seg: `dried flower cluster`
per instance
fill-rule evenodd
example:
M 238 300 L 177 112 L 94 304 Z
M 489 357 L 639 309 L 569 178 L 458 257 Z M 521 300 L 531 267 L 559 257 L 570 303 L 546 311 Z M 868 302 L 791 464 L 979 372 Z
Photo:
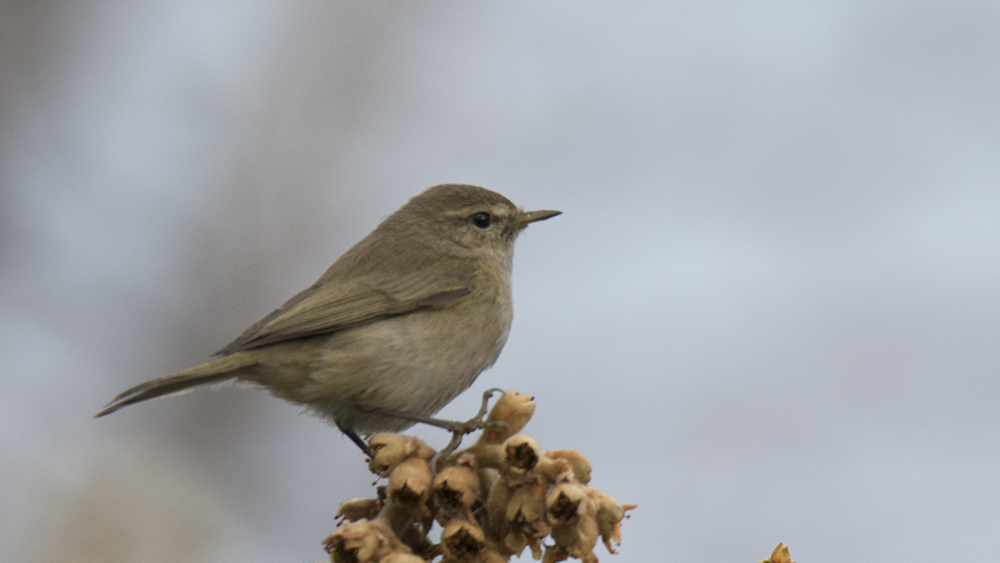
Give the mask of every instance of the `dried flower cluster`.
M 535 403 L 532 397 L 510 390 L 497 401 L 486 420 L 499 423 L 486 428 L 477 443 L 454 454 L 440 455 L 420 440 L 396 434 L 376 434 L 370 441 L 372 456 L 368 467 L 376 474 L 388 479 L 378 498 L 350 500 L 339 506 L 340 528 L 323 542 L 334 563 L 422 563 L 443 555 L 440 563 L 476 562 L 485 563 L 505 562 L 529 547 L 534 558 L 553 563 L 572 557 L 595 563 L 599 561 L 593 551 L 600 536 L 610 553 L 615 553 L 613 544 L 620 544 L 620 522 L 634 505 L 620 505 L 614 498 L 587 485 L 591 475 L 590 463 L 578 450 L 542 450 L 532 437 L 519 433 L 534 413 Z M 437 545 L 426 537 L 435 521 L 443 528 Z M 542 544 L 548 536 L 552 543 Z

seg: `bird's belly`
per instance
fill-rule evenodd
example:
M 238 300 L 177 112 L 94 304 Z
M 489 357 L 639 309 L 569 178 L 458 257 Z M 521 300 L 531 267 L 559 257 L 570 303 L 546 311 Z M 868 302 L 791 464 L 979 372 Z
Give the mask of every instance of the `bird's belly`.
M 301 397 L 294 399 L 333 419 L 340 427 L 358 430 L 400 430 L 411 425 L 410 421 L 373 413 L 373 409 L 386 409 L 422 416 L 432 415 L 470 386 L 479 374 L 495 362 L 506 340 L 510 324 L 502 319 L 489 322 L 490 315 L 453 314 L 447 310 L 428 310 L 390 318 L 331 335 L 320 348 L 311 367 L 308 379 L 300 389 Z

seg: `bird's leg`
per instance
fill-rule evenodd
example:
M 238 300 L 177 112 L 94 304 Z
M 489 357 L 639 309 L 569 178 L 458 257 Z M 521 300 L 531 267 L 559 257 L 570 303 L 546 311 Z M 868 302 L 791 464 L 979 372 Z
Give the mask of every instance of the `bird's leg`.
M 338 428 L 360 448 L 364 454 L 370 458 L 373 457 L 372 452 L 368 444 L 363 439 L 359 437 L 357 433 L 352 430 L 342 427 L 338 424 Z
M 463 436 L 477 430 L 492 426 L 502 426 L 507 424 L 501 421 L 485 421 L 484 419 L 488 412 L 488 403 L 494 392 L 504 392 L 498 388 L 491 388 L 484 392 L 480 411 L 473 417 L 466 421 L 452 421 L 417 415 L 389 409 L 373 409 L 368 412 L 396 417 L 439 427 L 452 432 L 453 436 L 449 444 L 437 454 L 447 456 L 458 447 Z

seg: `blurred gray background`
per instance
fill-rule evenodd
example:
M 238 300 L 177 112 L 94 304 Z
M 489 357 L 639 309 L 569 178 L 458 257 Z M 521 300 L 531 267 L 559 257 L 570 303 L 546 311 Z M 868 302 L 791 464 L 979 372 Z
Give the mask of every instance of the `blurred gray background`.
M 640 506 L 623 525 L 621 555 L 598 554 L 603 561 L 758 561 L 782 540 L 798 562 L 996 560 L 1000 558 L 1000 9 L 996 1 L 522 2 L 201 1 L 144 3 L 105 0 L 90 2 L 0 1 L 0 560 L 24 562 L 318 562 L 339 501 L 373 494 L 362 456 L 337 430 L 264 393 L 229 388 L 155 401 L 94 421 L 92 414 L 131 384 L 200 362 L 259 317 L 316 279 L 333 260 L 411 196 L 438 182 L 474 183 L 499 191 L 526 208 L 559 208 L 565 215 L 533 226 L 519 239 L 514 269 L 515 323 L 502 358 L 441 415 L 468 418 L 487 387 L 515 388 L 536 396 L 539 411 L 527 429 L 547 448 L 580 448 L 592 459 L 596 487 Z M 413 432 L 439 448 L 448 437 L 436 428 Z

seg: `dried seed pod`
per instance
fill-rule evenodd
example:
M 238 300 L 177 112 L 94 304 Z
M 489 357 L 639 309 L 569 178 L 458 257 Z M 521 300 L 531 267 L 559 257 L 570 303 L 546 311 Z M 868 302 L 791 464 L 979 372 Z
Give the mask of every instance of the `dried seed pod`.
M 547 484 L 539 478 L 514 488 L 512 492 L 505 513 L 508 533 L 504 539 L 504 545 L 515 554 L 519 555 L 526 545 L 531 547 L 534 559 L 539 559 L 541 555 L 541 540 L 550 533 L 551 529 L 545 518 L 545 497 Z
M 349 524 L 328 537 L 324 544 L 326 551 L 331 554 L 331 561 L 338 563 L 349 561 L 359 563 L 378 562 L 380 546 L 379 539 L 369 527 L 363 528 Z M 366 524 L 368 521 L 352 523 L 358 525 Z
M 461 562 L 479 561 L 481 552 L 486 546 L 484 533 L 477 525 L 461 520 L 452 520 L 444 529 L 441 534 L 441 546 L 446 560 Z
M 597 561 L 597 556 L 592 552 L 599 535 L 596 521 L 592 514 L 580 514 L 573 523 L 553 526 L 551 535 L 558 549 L 556 553 L 565 552 L 570 556 L 578 558 L 584 561 Z M 582 506 L 590 503 L 581 503 Z
M 438 522 L 444 526 L 453 518 L 460 516 L 473 522 L 472 508 L 479 497 L 481 486 L 478 471 L 478 464 L 473 456 L 467 454 L 463 454 L 456 465 L 443 468 L 434 478 L 432 488 L 432 497 L 438 510 L 435 516 Z
M 369 442 L 369 448 L 372 454 L 369 464 L 369 470 L 385 478 L 396 466 L 404 460 L 413 457 L 429 459 L 436 453 L 433 449 L 417 438 L 390 433 L 382 433 L 372 436 Z
M 425 502 L 416 502 L 412 504 L 403 504 L 389 500 L 385 505 L 379 515 L 377 520 L 386 524 L 392 531 L 397 539 L 408 547 L 411 551 L 427 558 L 427 553 L 432 549 L 433 545 L 426 535 L 429 528 L 433 521 L 432 513 Z
M 506 511 L 514 488 L 504 479 L 496 479 L 493 484 L 488 495 L 486 504 L 488 520 L 487 523 L 487 529 L 492 540 L 498 543 L 502 543 L 505 537 L 510 532 L 510 527 L 507 521 Z
M 538 463 L 541 457 L 539 445 L 533 438 L 525 434 L 520 434 L 507 439 L 502 445 L 503 453 L 501 467 L 503 478 L 507 479 L 511 484 L 516 485 L 529 478 L 529 474 Z
M 559 483 L 550 487 L 546 494 L 545 503 L 547 520 L 554 526 L 572 523 L 582 514 L 597 513 L 585 487 L 579 483 L 568 481 Z
M 551 487 L 546 496 L 546 512 L 548 520 L 552 525 L 551 536 L 559 548 L 550 557 L 560 556 L 564 553 L 585 560 L 591 557 L 596 561 L 596 557 L 592 553 L 599 534 L 596 518 L 597 502 L 588 495 L 588 488 L 573 481 L 564 481 Z
M 516 468 L 525 471 L 530 471 L 537 463 L 541 455 L 538 443 L 531 436 L 524 434 L 519 434 L 508 439 L 503 443 L 504 453 L 503 464 L 507 467 Z
M 378 519 L 370 521 L 364 519 L 345 525 L 325 539 L 323 543 L 325 550 L 331 554 L 331 561 L 338 563 L 348 562 L 367 563 L 378 563 L 381 557 L 392 552 L 410 553 L 409 549 L 398 540 L 384 521 Z
M 533 397 L 515 390 L 508 390 L 499 398 L 490 411 L 486 420 L 506 423 L 506 426 L 500 425 L 485 427 L 477 443 L 486 444 L 500 444 L 509 437 L 521 431 L 530 419 L 534 412 L 536 404 Z
M 545 501 L 547 486 L 543 481 L 537 480 L 517 487 L 513 490 L 506 508 L 506 518 L 511 524 L 516 521 L 529 524 L 539 520 L 544 520 L 546 516 Z
M 336 518 L 342 521 L 354 522 L 363 519 L 372 520 L 377 516 L 382 507 L 381 503 L 378 498 L 366 498 L 364 499 L 354 499 L 341 503 L 337 513 Z
M 545 451 L 545 456 L 555 459 L 565 460 L 569 465 L 572 470 L 575 480 L 585 485 L 588 484 L 591 478 L 592 467 L 589 461 L 580 451 L 573 449 L 557 449 Z
M 616 553 L 611 541 L 618 545 L 621 545 L 620 528 L 620 523 L 627 511 L 637 508 L 636 504 L 621 505 L 618 501 L 609 495 L 593 488 L 587 487 L 587 493 L 597 507 L 596 518 L 601 536 L 606 547 L 611 554 Z
M 389 475 L 389 482 L 387 488 L 388 498 L 395 503 L 403 505 L 412 505 L 424 502 L 428 499 L 432 480 L 430 468 L 426 460 L 418 457 L 413 457 L 404 460 L 397 465 Z
M 444 556 L 440 563 L 506 563 L 509 559 L 497 552 L 485 539 L 482 530 L 473 523 L 457 520 L 445 527 L 441 534 L 441 545 Z

